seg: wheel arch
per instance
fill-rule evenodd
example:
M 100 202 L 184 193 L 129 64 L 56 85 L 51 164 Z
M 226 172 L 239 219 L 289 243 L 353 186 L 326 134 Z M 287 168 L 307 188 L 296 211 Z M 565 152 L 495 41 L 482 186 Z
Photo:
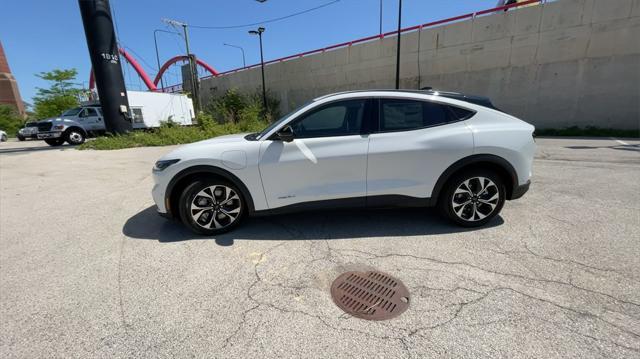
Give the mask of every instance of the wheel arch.
M 179 206 L 178 199 L 183 189 L 193 180 L 200 177 L 217 177 L 228 181 L 236 185 L 241 192 L 246 203 L 249 215 L 254 212 L 254 206 L 253 199 L 250 192 L 244 183 L 236 176 L 230 172 L 219 167 L 204 165 L 199 165 L 184 169 L 176 174 L 169 183 L 165 192 L 165 202 L 167 211 L 172 217 L 176 217 L 179 213 L 178 206 Z
M 434 202 L 438 201 L 444 187 L 451 178 L 458 173 L 473 168 L 478 168 L 491 169 L 498 173 L 505 183 L 506 187 L 507 199 L 512 199 L 514 190 L 518 185 L 518 178 L 516 170 L 508 161 L 501 157 L 489 154 L 479 154 L 469 156 L 459 160 L 447 168 L 441 175 L 435 185 L 431 197 Z

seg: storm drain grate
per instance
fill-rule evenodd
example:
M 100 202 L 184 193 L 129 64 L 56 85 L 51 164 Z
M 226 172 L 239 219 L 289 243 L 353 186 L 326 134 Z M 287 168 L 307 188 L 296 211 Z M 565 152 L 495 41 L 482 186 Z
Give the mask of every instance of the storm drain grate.
M 409 307 L 409 291 L 401 281 L 387 274 L 375 271 L 359 272 L 352 271 L 341 274 L 333 283 L 331 287 L 331 293 L 334 303 L 347 313 L 358 318 L 370 320 L 384 320 L 393 318 L 403 313 Z

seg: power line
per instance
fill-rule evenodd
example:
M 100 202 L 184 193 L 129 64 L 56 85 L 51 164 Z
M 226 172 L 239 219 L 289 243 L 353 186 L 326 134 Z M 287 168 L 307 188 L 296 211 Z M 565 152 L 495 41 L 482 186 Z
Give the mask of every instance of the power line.
M 237 25 L 225 26 L 211 26 L 193 25 L 189 24 L 188 26 L 192 28 L 205 29 L 212 29 L 216 30 L 221 29 L 231 29 L 248 27 L 270 23 L 279 21 L 293 17 L 311 12 L 334 4 L 339 2 L 342 0 L 335 0 L 306 10 L 305 10 L 284 16 L 253 23 Z
M 160 69 L 158 69 L 145 60 L 145 58 L 143 57 L 138 53 L 130 47 L 126 46 L 124 43 L 120 42 L 121 43 L 123 48 L 128 51 L 135 55 L 137 59 L 140 59 L 143 64 L 144 65 L 149 69 L 153 71 L 157 71 Z

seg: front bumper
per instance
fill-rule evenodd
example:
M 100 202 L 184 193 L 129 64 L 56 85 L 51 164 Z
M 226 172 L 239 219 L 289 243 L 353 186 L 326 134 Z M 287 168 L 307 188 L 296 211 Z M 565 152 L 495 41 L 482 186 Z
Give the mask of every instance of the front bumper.
M 527 193 L 530 187 L 531 183 L 530 179 L 529 181 L 528 181 L 524 184 L 514 188 L 512 195 L 510 199 L 513 200 L 521 198 L 526 193 Z
M 62 132 L 53 131 L 51 132 L 40 132 L 37 134 L 37 138 L 40 139 L 46 139 L 59 138 L 62 136 Z

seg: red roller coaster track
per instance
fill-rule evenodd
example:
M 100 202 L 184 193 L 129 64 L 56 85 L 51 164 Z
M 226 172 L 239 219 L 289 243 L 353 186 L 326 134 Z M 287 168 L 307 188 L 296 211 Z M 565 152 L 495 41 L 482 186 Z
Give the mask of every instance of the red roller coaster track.
M 160 69 L 153 82 L 148 75 L 136 60 L 124 49 L 120 48 L 119 52 L 134 69 L 138 75 L 143 81 L 148 89 L 151 91 L 158 91 L 157 86 L 162 76 L 170 66 L 180 61 L 187 61 L 188 57 L 185 55 L 176 56 L 168 60 Z M 213 76 L 217 76 L 218 72 L 212 67 L 205 62 L 199 59 L 196 59 L 196 63 L 202 67 Z M 92 90 L 95 88 L 95 80 L 93 72 L 91 70 L 89 81 L 89 89 Z

